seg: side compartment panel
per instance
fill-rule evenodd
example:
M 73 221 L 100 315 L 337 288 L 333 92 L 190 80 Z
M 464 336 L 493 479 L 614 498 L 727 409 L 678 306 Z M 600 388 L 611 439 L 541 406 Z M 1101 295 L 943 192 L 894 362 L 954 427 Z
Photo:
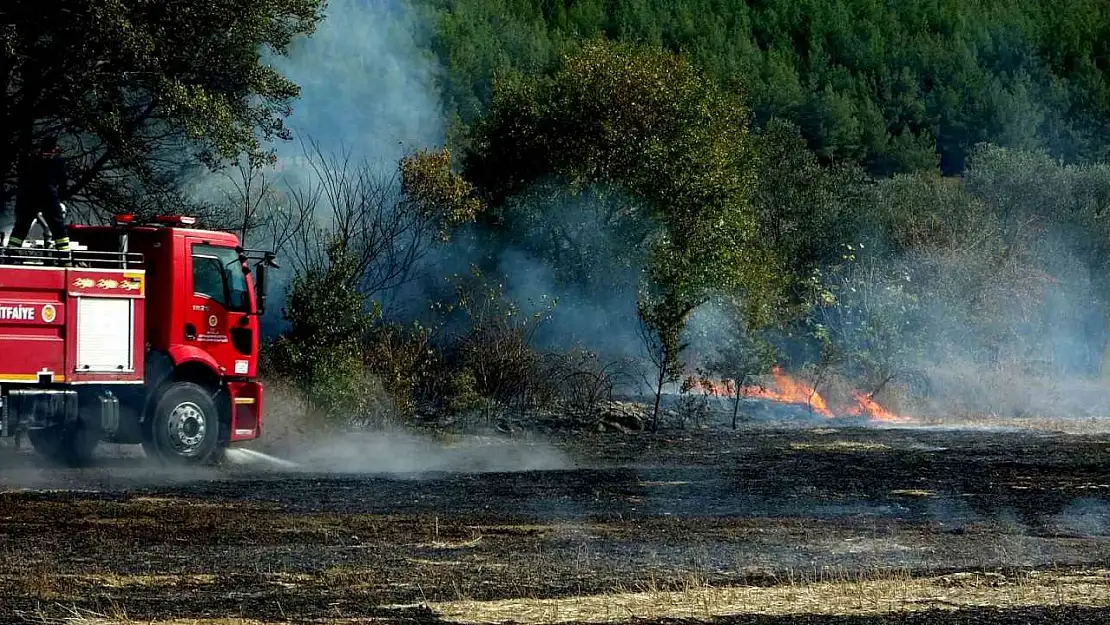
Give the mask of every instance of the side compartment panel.
M 141 383 L 143 379 L 145 290 L 145 273 L 138 270 L 112 271 L 108 270 L 70 269 L 66 279 L 70 305 L 67 322 L 76 335 L 68 343 L 71 383 Z
M 39 268 L 4 267 L 0 293 L 0 382 L 15 383 L 54 382 L 66 381 L 67 364 L 65 319 L 67 312 L 64 300 L 64 273 L 59 270 Z
M 75 368 L 77 373 L 134 373 L 134 334 L 135 330 L 133 301 L 129 299 L 120 299 L 81 297 L 76 299 L 76 315 L 77 327 Z

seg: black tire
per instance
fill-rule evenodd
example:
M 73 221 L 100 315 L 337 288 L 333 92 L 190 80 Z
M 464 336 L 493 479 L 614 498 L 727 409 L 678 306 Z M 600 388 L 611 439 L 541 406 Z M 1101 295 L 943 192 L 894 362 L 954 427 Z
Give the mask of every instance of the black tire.
M 210 392 L 200 385 L 189 382 L 173 382 L 165 387 L 158 398 L 153 410 L 144 424 L 143 448 L 147 455 L 165 462 L 177 464 L 208 464 L 217 456 L 220 433 L 219 413 Z
M 101 437 L 99 432 L 79 424 L 66 427 L 61 426 L 38 430 L 32 430 L 28 432 L 28 438 L 36 452 L 44 458 L 53 463 L 71 467 L 77 467 L 86 466 L 92 463 L 93 454 L 100 441 Z

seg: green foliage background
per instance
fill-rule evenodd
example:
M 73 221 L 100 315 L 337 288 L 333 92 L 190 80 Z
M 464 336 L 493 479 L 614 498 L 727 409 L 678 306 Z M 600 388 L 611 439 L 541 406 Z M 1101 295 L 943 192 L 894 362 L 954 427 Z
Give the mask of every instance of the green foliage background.
M 1101 0 L 950 0 L 891 2 L 868 0 L 769 0 L 742 2 L 713 0 L 414 0 L 436 23 L 435 51 L 447 69 L 445 89 L 450 108 L 467 124 L 478 119 L 489 109 L 495 74 L 508 69 L 548 74 L 563 56 L 595 37 L 638 42 L 686 55 L 712 79 L 744 92 L 760 124 L 774 117 L 785 117 L 800 126 L 809 145 L 825 161 L 858 162 L 874 173 L 887 174 L 940 166 L 947 174 L 960 173 L 974 144 L 988 140 L 1010 148 L 1046 148 L 1051 154 L 1069 159 L 1103 159 L 1107 154 L 1106 114 L 1110 113 L 1110 18 Z
M 697 370 L 708 376 L 738 378 L 766 373 L 772 361 L 824 385 L 834 372 L 854 387 L 896 403 L 906 395 L 972 411 L 1010 411 L 1022 400 L 996 384 L 1010 375 L 1099 375 L 1107 341 L 1105 303 L 1110 300 L 1107 165 L 1110 139 L 1110 12 L 1093 0 L 908 1 L 828 0 L 725 2 L 718 0 L 410 0 L 433 24 L 432 51 L 445 67 L 442 86 L 458 168 L 487 209 L 476 214 L 478 247 L 488 250 L 482 270 L 496 275 L 496 250 L 519 249 L 552 269 L 557 289 L 617 292 L 636 302 L 660 385 Z M 707 338 L 688 325 L 692 312 L 709 303 L 729 311 L 726 336 Z M 983 378 L 957 397 L 933 374 L 963 368 Z M 493 344 L 534 349 L 506 328 Z M 637 285 L 603 280 L 629 269 L 642 269 Z M 531 382 L 516 380 L 509 395 L 524 398 Z M 468 380 L 473 368 L 462 368 L 444 379 Z
M 738 380 L 765 374 L 773 363 L 825 384 L 837 375 L 868 393 L 898 393 L 970 411 L 1003 412 L 1024 403 L 1012 380 L 1101 376 L 1110 335 L 1110 8 L 1093 0 L 406 0 L 430 25 L 429 53 L 442 63 L 441 90 L 450 125 L 448 145 L 400 159 L 397 201 L 348 170 L 332 178 L 355 209 L 344 223 L 306 229 L 304 264 L 285 295 L 285 334 L 266 348 L 268 371 L 294 382 L 314 408 L 341 423 L 363 422 L 383 384 L 397 412 L 413 417 L 424 400 L 448 413 L 477 406 L 488 413 L 546 405 L 566 390 L 550 380 L 593 380 L 591 399 L 612 391 L 613 357 L 545 334 L 546 324 L 574 306 L 546 308 L 563 291 L 606 306 L 603 333 L 639 320 L 657 388 L 692 373 Z M 320 0 L 65 1 L 37 7 L 28 0 L 11 0 L 0 7 L 1 146 L 4 201 L 12 196 L 21 155 L 44 136 L 58 132 L 75 172 L 62 197 L 86 217 L 127 209 L 149 212 L 187 203 L 183 180 L 200 165 L 268 162 L 265 142 L 290 136 L 284 121 L 300 89 L 267 60 L 313 32 L 327 8 Z M 434 233 L 436 254 L 465 259 L 467 267 L 421 266 L 448 301 L 409 317 L 387 309 L 362 279 L 370 264 L 406 258 L 404 239 L 389 229 Z M 531 311 L 502 288 L 523 266 L 502 266 L 505 249 L 534 261 L 553 276 L 541 312 Z M 315 213 L 282 212 L 306 197 L 302 188 L 243 205 L 304 220 Z M 443 274 L 472 271 L 484 284 L 452 293 Z M 706 308 L 721 311 L 715 328 L 691 327 L 691 318 Z

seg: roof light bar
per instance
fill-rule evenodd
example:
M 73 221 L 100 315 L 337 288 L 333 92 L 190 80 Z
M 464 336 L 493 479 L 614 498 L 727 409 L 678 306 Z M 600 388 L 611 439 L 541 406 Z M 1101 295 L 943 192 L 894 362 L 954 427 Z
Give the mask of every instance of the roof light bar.
M 177 215 L 160 215 L 154 218 L 158 223 L 174 225 L 192 225 L 196 223 L 196 218 L 191 216 Z

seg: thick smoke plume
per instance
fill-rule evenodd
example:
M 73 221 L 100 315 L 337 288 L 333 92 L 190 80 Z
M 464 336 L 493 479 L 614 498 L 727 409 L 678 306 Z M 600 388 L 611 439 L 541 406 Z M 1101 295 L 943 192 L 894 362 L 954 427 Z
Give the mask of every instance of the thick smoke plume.
M 412 149 L 440 145 L 446 129 L 437 84 L 441 74 L 438 64 L 430 58 L 420 38 L 426 31 L 425 25 L 407 4 L 399 0 L 329 0 L 325 20 L 311 37 L 297 43 L 287 58 L 274 59 L 275 64 L 288 77 L 301 87 L 302 93 L 288 122 L 296 136 L 317 141 L 328 151 L 350 149 L 354 158 L 365 158 L 391 168 L 400 157 Z M 283 164 L 296 163 L 301 154 L 299 144 L 278 145 Z

